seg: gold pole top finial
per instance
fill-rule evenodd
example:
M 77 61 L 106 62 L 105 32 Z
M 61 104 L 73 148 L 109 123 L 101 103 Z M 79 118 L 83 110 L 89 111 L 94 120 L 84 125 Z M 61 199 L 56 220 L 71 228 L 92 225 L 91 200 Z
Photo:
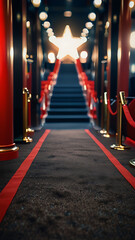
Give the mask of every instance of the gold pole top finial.
M 122 91 L 118 94 L 120 95 L 120 100 L 122 105 L 126 105 L 127 103 L 125 95 L 125 93 L 126 92 Z

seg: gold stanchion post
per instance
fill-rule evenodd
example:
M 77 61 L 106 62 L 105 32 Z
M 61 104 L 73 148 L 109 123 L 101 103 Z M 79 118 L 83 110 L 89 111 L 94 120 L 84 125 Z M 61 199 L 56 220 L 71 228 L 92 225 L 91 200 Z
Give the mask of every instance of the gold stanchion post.
M 33 135 L 34 134 L 34 130 L 29 127 L 29 123 L 28 125 L 28 127 L 26 131 L 26 132 L 31 135 L 32 134 Z M 31 103 L 31 94 L 28 94 L 28 98 L 27 99 L 28 103 L 28 107 Z M 28 111 L 29 113 L 29 108 Z M 29 120 L 27 121 L 29 122 Z M 29 114 L 28 113 L 28 115 L 29 115 Z
M 111 145 L 110 148 L 117 150 L 122 150 L 129 149 L 129 147 L 122 144 L 122 105 L 126 104 L 125 92 L 123 91 L 122 90 L 119 94 L 118 98 L 117 111 L 117 125 L 116 140 L 116 144 Z
M 27 135 L 28 121 L 28 95 L 29 93 L 27 88 L 24 88 L 23 91 L 23 141 L 27 143 L 28 143 L 32 142 L 32 138 L 28 137 Z
M 104 92 L 102 99 L 102 110 L 101 123 L 101 127 L 102 129 L 100 131 L 101 134 L 106 134 L 107 133 L 106 126 L 106 121 L 105 120 L 107 116 L 107 105 L 106 96 L 104 96 L 108 93 Z
M 104 95 L 104 99 L 106 107 L 107 117 L 106 127 L 106 131 L 103 135 L 103 137 L 110 138 L 109 130 L 110 126 L 110 115 L 107 105 L 108 104 L 107 97 L 107 92 L 105 92 Z

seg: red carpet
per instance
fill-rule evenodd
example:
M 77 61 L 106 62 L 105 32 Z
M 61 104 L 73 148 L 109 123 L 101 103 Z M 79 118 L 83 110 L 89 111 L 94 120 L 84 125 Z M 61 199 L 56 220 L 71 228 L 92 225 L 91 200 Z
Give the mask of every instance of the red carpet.
M 126 168 L 122 166 L 118 160 L 107 150 L 104 146 L 90 131 L 86 129 L 85 131 L 101 149 L 112 163 L 124 177 L 131 185 L 135 190 L 135 178 Z
M 39 151 L 43 143 L 50 131 L 51 130 L 46 130 L 42 136 L 39 140 L 38 142 L 31 152 L 18 169 L 11 179 L 2 191 L 1 190 L 0 197 L 0 223 L 5 215 L 8 208 L 16 193 L 22 181 L 30 167 L 32 163 Z

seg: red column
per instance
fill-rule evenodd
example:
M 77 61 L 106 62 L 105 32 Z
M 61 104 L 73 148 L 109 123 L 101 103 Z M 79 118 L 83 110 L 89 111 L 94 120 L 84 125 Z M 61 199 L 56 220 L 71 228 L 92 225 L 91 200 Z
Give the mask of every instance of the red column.
M 112 7 L 112 0 L 109 0 L 109 11 L 108 15 L 109 27 L 109 31 L 107 45 L 107 96 L 110 100 L 110 93 L 111 77 L 111 26 L 112 22 L 111 24 Z
M 28 91 L 29 89 L 30 98 L 28 102 L 28 128 L 32 127 L 31 126 L 31 99 L 32 85 L 32 63 L 29 63 L 29 67 L 30 67 L 28 75 L 27 83 Z
M 27 45 L 26 30 L 26 7 L 27 9 L 26 4 L 26 0 L 22 0 L 22 17 L 23 15 L 22 22 L 22 61 L 23 67 L 22 65 L 23 73 L 23 88 L 25 88 L 26 87 L 27 89 L 27 63 L 26 59 L 27 49 Z
M 118 95 L 120 91 L 125 91 L 126 96 L 128 96 L 129 78 L 129 60 L 130 42 L 131 23 L 131 12 L 129 6 L 129 1 L 131 0 L 121 0 L 121 6 L 119 24 L 119 31 L 118 50 L 118 80 L 117 91 L 117 95 Z
M 12 0 L 0 0 L 0 21 L 1 25 L 0 30 L 0 160 L 7 160 L 15 158 L 19 157 L 18 156 L 18 149 L 13 142 L 13 44 L 12 23 Z

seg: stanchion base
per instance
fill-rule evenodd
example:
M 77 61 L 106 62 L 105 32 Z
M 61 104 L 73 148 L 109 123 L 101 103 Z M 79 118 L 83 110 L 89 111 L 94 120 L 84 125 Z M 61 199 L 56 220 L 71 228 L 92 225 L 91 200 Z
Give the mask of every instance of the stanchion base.
M 104 135 L 103 133 L 103 137 L 108 138 L 110 138 L 110 134 L 109 133 L 105 133 Z
M 98 132 L 101 134 L 106 134 L 108 132 L 104 129 L 103 129 Z
M 10 148 L 0 148 L 0 161 L 10 160 L 18 158 L 18 154 L 19 148 L 16 146 L 14 146 Z
M 128 149 L 130 149 L 130 147 L 125 145 L 118 145 L 114 144 L 109 147 L 112 149 L 118 150 L 122 151 Z
M 135 166 L 135 159 L 133 159 L 128 162 L 131 164 L 134 168 Z
M 34 140 L 32 138 L 28 137 L 24 137 L 23 140 L 23 142 L 28 143 L 30 143 Z

